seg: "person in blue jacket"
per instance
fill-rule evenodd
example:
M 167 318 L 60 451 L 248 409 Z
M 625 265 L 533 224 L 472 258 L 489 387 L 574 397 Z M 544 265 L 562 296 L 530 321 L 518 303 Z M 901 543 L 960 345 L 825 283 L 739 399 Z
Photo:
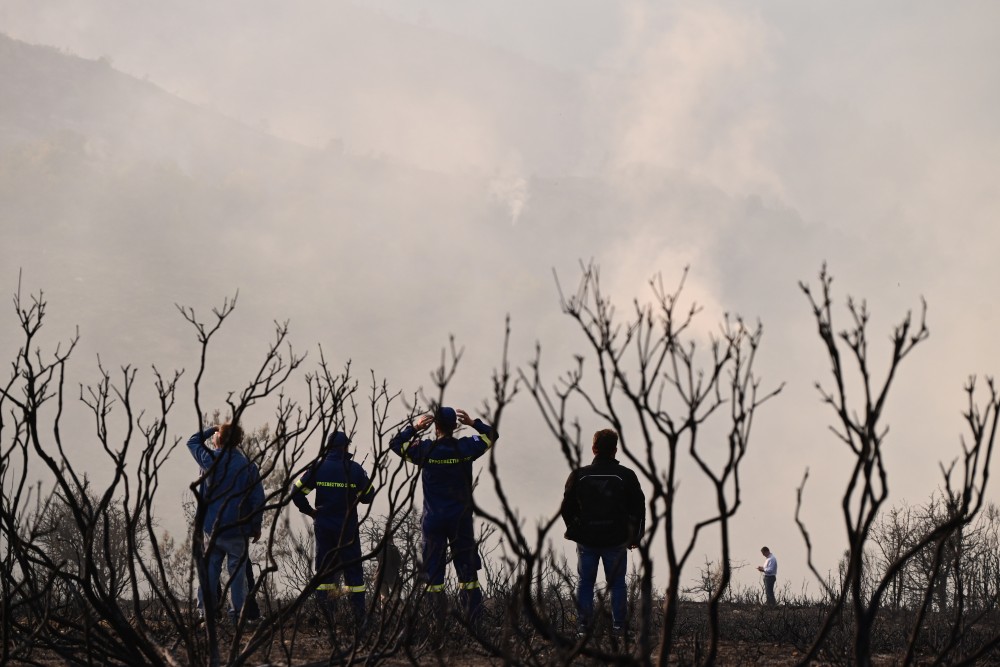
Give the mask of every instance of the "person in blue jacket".
M 203 516 L 202 528 L 205 534 L 205 577 L 198 589 L 199 609 L 217 610 L 219 603 L 220 578 L 223 560 L 227 563 L 230 591 L 230 620 L 235 622 L 242 611 L 246 597 L 246 568 L 248 560 L 248 539 L 257 542 L 261 536 L 264 500 L 264 491 L 258 468 L 239 448 L 243 438 L 243 430 L 237 424 L 225 423 L 192 435 L 186 445 L 201 469 L 201 480 L 196 499 Z M 206 605 L 205 590 L 209 591 L 212 604 Z
M 443 594 L 446 560 L 446 547 L 450 547 L 459 586 L 459 601 L 470 622 L 476 620 L 482 603 L 482 594 L 477 572 L 481 566 L 473 528 L 473 485 L 472 462 L 487 452 L 499 437 L 496 429 L 479 419 L 473 420 L 464 410 L 442 407 L 433 415 L 424 415 L 405 427 L 390 440 L 390 449 L 405 460 L 420 466 L 424 499 L 422 521 L 422 567 L 428 594 Z M 453 435 L 458 422 L 473 427 L 478 434 L 457 438 Z M 421 439 L 419 434 L 433 422 L 435 426 L 435 439 Z M 439 598 L 433 606 L 439 612 L 445 606 Z
M 349 594 L 357 629 L 363 627 L 366 611 L 366 586 L 364 580 L 362 554 L 357 507 L 359 503 L 370 504 L 374 496 L 374 488 L 362 466 L 353 461 L 348 449 L 350 439 L 342 430 L 329 434 L 323 456 L 305 470 L 292 494 L 292 501 L 301 512 L 313 518 L 316 549 L 316 570 L 320 577 L 317 592 L 324 602 L 332 602 L 339 588 L 337 581 L 343 573 L 345 589 Z M 306 496 L 316 489 L 316 505 L 312 508 Z

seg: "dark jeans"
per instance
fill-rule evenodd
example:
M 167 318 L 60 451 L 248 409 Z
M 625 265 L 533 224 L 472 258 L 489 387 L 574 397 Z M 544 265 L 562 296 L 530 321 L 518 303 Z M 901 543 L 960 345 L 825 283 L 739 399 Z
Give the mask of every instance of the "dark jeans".
M 766 597 L 766 603 L 769 605 L 776 605 L 776 601 L 774 593 L 774 588 L 776 580 L 776 576 L 772 575 L 764 575 L 764 582 Z
M 624 627 L 627 613 L 627 591 L 626 586 L 627 550 L 624 546 L 608 547 L 589 547 L 578 543 L 578 621 L 581 629 L 589 625 L 593 619 L 594 591 L 599 565 L 603 561 L 605 579 L 611 594 L 613 624 L 617 627 Z

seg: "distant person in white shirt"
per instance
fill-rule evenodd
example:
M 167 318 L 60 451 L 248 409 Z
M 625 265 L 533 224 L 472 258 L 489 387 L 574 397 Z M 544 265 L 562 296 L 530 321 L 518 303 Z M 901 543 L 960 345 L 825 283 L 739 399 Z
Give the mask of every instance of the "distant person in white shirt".
M 774 589 L 777 571 L 777 560 L 773 553 L 771 553 L 768 547 L 765 546 L 760 549 L 766 560 L 764 565 L 757 567 L 758 571 L 762 572 L 763 574 L 767 605 L 772 606 L 776 605 L 776 601 L 774 593 Z

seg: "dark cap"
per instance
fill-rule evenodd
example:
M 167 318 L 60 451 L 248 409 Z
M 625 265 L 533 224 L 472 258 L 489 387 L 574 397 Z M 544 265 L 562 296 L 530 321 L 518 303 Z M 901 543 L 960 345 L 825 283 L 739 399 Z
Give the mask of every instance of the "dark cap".
M 327 442 L 327 449 L 346 449 L 350 443 L 350 439 L 347 434 L 341 431 L 335 431 L 329 434 Z
M 449 433 L 453 431 L 457 424 L 457 417 L 456 412 L 453 408 L 447 407 L 442 407 L 438 409 L 434 419 L 435 423 L 441 430 Z

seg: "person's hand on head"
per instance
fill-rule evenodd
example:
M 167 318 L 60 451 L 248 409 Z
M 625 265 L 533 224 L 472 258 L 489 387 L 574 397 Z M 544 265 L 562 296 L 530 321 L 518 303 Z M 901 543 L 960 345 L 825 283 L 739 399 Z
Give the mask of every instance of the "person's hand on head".
M 427 428 L 433 421 L 433 416 L 429 414 L 425 414 L 420 416 L 413 424 L 415 429 L 421 431 Z
M 474 421 L 466 411 L 461 409 L 456 409 L 456 414 L 458 422 L 464 425 L 471 426 L 474 424 Z

